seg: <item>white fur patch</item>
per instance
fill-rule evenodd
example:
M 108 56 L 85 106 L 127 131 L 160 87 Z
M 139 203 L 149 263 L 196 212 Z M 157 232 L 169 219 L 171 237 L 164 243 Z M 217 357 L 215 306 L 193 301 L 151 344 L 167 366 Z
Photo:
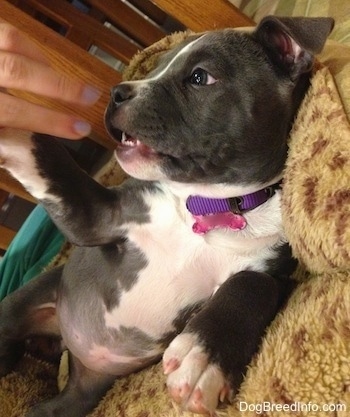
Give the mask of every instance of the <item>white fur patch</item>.
M 135 326 L 156 339 L 169 330 L 169 324 L 183 308 L 211 296 L 217 288 L 233 274 L 243 270 L 252 269 L 256 271 L 264 271 L 266 259 L 271 258 L 271 246 L 282 241 L 282 234 L 278 195 L 274 196 L 269 202 L 247 216 L 248 225 L 246 229 L 240 232 L 228 230 L 215 230 L 202 237 L 192 232 L 193 217 L 186 209 L 185 201 L 176 196 L 168 189 L 164 188 L 164 193 L 144 195 L 146 203 L 150 208 L 151 222 L 146 224 L 127 224 L 129 240 L 142 251 L 148 263 L 146 267 L 140 271 L 138 279 L 132 288 L 121 295 L 119 305 L 112 310 L 105 313 L 106 326 L 118 329 L 122 326 L 131 327 Z M 147 311 L 139 308 L 140 305 L 148 305 Z
M 139 84 L 140 85 L 145 85 L 149 83 L 149 82 L 156 81 L 163 77 L 171 68 L 176 61 L 182 56 L 189 52 L 192 47 L 201 39 L 205 36 L 205 34 L 200 37 L 194 40 L 188 44 L 183 47 L 169 62 L 164 69 L 163 69 L 157 74 L 152 77 L 141 80 L 136 80 L 131 82 L 135 85 Z
M 198 343 L 196 335 L 189 333 L 182 333 L 174 339 L 170 345 L 166 350 L 163 357 L 163 362 L 165 370 L 169 363 L 172 368 L 170 372 L 165 372 L 168 374 L 167 381 L 167 385 L 170 395 L 174 401 L 180 404 L 184 410 L 188 410 L 199 413 L 210 414 L 217 406 L 219 401 L 230 395 L 230 390 L 227 382 L 222 372 L 218 366 L 209 362 L 208 357 L 204 350 Z
M 48 190 L 49 186 L 47 180 L 40 175 L 36 166 L 35 160 L 32 152 L 33 148 L 33 144 L 31 140 L 32 133 L 31 132 L 8 128 L 2 128 L 0 131 L 0 165 L 11 173 L 33 196 L 39 200 L 48 199 L 52 201 L 58 202 L 59 198 L 49 193 Z

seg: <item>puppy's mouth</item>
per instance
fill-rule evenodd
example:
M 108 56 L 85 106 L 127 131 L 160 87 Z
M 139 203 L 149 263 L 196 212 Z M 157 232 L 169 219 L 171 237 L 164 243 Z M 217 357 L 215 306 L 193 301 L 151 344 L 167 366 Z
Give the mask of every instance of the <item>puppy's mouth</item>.
M 122 136 L 120 142 L 119 141 L 118 146 L 119 148 L 128 149 L 133 149 L 138 148 L 136 149 L 141 149 L 150 153 L 157 153 L 154 149 L 145 144 L 135 137 L 123 131 Z
M 144 157 L 152 157 L 161 156 L 161 154 L 153 148 L 147 145 L 136 137 L 126 132 L 122 132 L 121 138 L 117 143 L 117 147 L 116 151 L 118 155 L 126 154 L 129 156 L 135 155 L 134 156 L 140 155 Z

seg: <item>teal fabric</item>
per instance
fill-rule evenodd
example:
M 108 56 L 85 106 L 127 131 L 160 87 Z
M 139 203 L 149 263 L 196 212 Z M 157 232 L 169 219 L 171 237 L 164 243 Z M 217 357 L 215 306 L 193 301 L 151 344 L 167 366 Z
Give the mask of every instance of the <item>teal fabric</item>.
M 12 292 L 40 273 L 49 263 L 59 251 L 64 241 L 64 237 L 54 224 L 42 206 L 38 205 L 29 216 L 11 243 L 4 256 L 0 261 L 0 300 L 8 294 Z

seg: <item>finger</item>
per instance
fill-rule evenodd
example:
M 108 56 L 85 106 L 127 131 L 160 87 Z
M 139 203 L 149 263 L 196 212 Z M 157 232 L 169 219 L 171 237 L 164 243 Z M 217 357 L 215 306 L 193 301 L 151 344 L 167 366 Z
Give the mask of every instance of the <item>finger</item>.
M 79 81 L 69 79 L 63 75 L 58 73 L 48 66 L 42 63 L 18 54 L 0 51 L 0 86 L 2 87 L 23 90 L 77 104 L 88 105 L 95 103 L 100 98 L 100 91 Z
M 32 59 L 40 62 L 44 64 L 49 65 L 49 61 L 35 42 L 31 41 L 29 38 L 16 28 L 9 24 L 1 21 L 0 18 L 0 50 L 14 53 L 25 56 Z
M 88 135 L 91 131 L 90 124 L 73 116 L 54 111 L 6 94 L 0 92 L 0 126 L 4 126 L 9 127 L 33 131 L 35 132 L 48 134 L 69 139 L 78 139 Z

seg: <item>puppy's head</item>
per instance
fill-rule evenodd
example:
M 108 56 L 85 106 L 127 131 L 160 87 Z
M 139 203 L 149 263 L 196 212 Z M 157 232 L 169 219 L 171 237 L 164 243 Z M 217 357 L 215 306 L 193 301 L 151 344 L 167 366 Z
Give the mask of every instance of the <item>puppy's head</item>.
M 112 89 L 111 100 L 106 112 L 106 125 L 110 135 L 117 140 L 116 156 L 123 169 L 133 177 L 148 180 L 169 180 L 186 183 L 221 183 L 246 185 L 254 183 L 265 183 L 281 174 L 286 159 L 288 134 L 298 107 L 307 88 L 313 61 L 313 54 L 320 51 L 333 25 L 332 19 L 283 18 L 267 17 L 251 33 L 229 29 L 211 32 L 190 37 L 162 57 L 157 67 L 145 80 L 122 83 Z

